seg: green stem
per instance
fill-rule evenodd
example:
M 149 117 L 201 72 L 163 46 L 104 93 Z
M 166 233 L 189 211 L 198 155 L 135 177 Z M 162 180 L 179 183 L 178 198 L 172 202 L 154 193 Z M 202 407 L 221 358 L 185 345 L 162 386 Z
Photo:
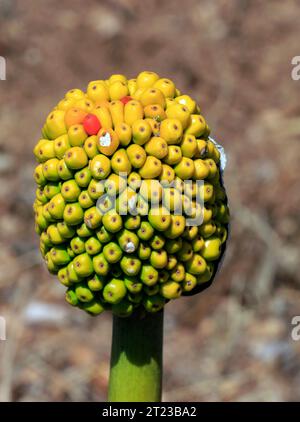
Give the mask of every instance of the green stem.
M 111 403 L 119 401 L 124 402 L 161 402 L 162 378 L 163 321 L 163 310 L 155 314 L 148 314 L 143 318 L 134 317 L 122 318 L 115 316 L 113 318 L 113 330 L 111 354 L 111 364 L 108 399 Z

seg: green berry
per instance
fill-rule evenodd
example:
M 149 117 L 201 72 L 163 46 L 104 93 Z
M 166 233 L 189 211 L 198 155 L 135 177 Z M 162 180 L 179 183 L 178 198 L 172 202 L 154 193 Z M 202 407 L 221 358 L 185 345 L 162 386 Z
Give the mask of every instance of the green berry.
M 85 252 L 85 240 L 78 236 L 75 237 L 73 237 L 70 243 L 71 248 L 73 252 L 77 255 L 81 254 Z
M 64 157 L 65 153 L 71 146 L 69 142 L 69 139 L 67 134 L 64 134 L 55 139 L 53 143 L 55 155 L 58 159 L 62 159 Z
M 144 293 L 148 296 L 153 296 L 159 293 L 160 288 L 158 284 L 151 286 L 144 286 L 144 290 L 143 288 Z
M 93 262 L 94 270 L 98 275 L 103 276 L 107 275 L 108 274 L 110 270 L 110 266 L 108 262 L 105 258 L 103 253 L 101 253 L 93 257 Z
M 79 124 L 76 124 L 69 127 L 68 131 L 68 135 L 71 146 L 83 146 L 84 142 L 87 138 L 88 136 L 84 129 L 83 125 Z
M 52 224 L 47 229 L 47 234 L 52 244 L 56 245 L 65 242 L 65 239 L 63 238 L 58 230 L 57 226 Z
M 93 291 L 98 291 L 102 290 L 105 284 L 105 278 L 96 274 L 94 274 L 92 278 L 88 279 L 87 284 L 90 290 Z
M 95 206 L 93 206 L 85 211 L 84 214 L 84 221 L 87 226 L 91 229 L 93 229 L 98 228 L 101 224 L 102 218 L 102 214 L 99 209 Z
M 173 255 L 168 255 L 168 262 L 166 268 L 169 271 L 174 269 L 177 264 L 177 258 Z
M 128 300 L 132 303 L 133 303 L 135 307 L 139 305 L 142 301 L 144 296 L 142 292 L 136 293 L 131 293 L 130 291 L 127 295 Z
M 174 254 L 181 250 L 182 244 L 183 242 L 181 238 L 176 238 L 178 239 L 169 239 L 166 241 L 165 248 L 169 254 Z
M 88 227 L 85 223 L 83 223 L 77 228 L 76 232 L 78 236 L 84 237 L 88 237 L 93 235 L 93 230 Z
M 71 203 L 66 205 L 63 216 L 65 222 L 71 226 L 80 224 L 83 220 L 84 216 L 83 210 L 78 202 L 74 202 L 76 203 Z
M 113 204 L 114 204 L 113 200 L 106 194 L 102 196 L 98 199 L 97 203 L 97 207 L 99 210 L 103 215 L 105 214 L 113 208 Z
M 146 264 L 142 266 L 140 277 L 141 281 L 145 284 L 149 286 L 155 285 L 157 283 L 158 279 L 158 271 L 150 265 L 146 265 Z
M 143 301 L 143 305 L 147 312 L 154 313 L 159 311 L 164 307 L 165 303 L 165 299 L 158 295 L 153 295 L 155 296 L 145 297 Z
M 134 276 L 138 274 L 141 268 L 141 262 L 137 257 L 129 255 L 130 256 L 123 256 L 122 261 L 121 259 L 120 265 L 124 273 L 129 276 Z
M 107 243 L 111 241 L 113 237 L 113 234 L 108 231 L 103 225 L 101 228 L 96 231 L 96 233 L 98 240 L 102 243 Z
M 48 182 L 44 187 L 43 192 L 47 199 L 50 200 L 57 194 L 60 193 L 61 189 L 61 183 L 59 182 Z
M 198 227 L 196 226 L 188 226 L 190 227 L 186 227 L 182 235 L 182 237 L 190 241 L 195 239 L 198 233 Z
M 43 165 L 41 164 L 35 168 L 34 175 L 35 182 L 40 186 L 44 186 L 47 182 L 47 180 L 44 175 L 43 172 Z
M 69 304 L 73 306 L 77 306 L 79 302 L 76 294 L 73 288 L 69 288 L 66 292 L 65 297 L 65 299 Z
M 214 237 L 209 238 L 204 241 L 204 244 L 200 252 L 203 257 L 204 258 L 209 261 L 217 260 L 220 257 L 222 245 L 220 240 L 219 238 L 214 236 Z
M 137 235 L 129 230 L 125 229 L 122 229 L 122 230 L 118 232 L 116 237 L 117 237 L 118 242 L 122 250 L 127 253 L 133 253 L 137 250 L 139 243 L 139 239 Z
M 164 298 L 169 299 L 174 299 L 179 298 L 182 292 L 181 286 L 176 282 L 174 281 L 167 281 L 167 282 L 160 285 L 160 293 Z
M 71 259 L 73 259 L 76 255 L 70 246 L 68 246 L 67 249 L 67 251 Z
M 183 281 L 181 284 L 183 292 L 190 292 L 197 284 L 197 278 L 193 275 L 189 273 L 186 273 Z
M 153 235 L 154 234 L 154 230 L 150 223 L 145 221 L 142 221 L 142 222 L 139 229 L 138 228 L 137 234 L 140 239 L 146 241 L 150 239 Z
M 104 185 L 104 181 L 92 179 L 89 184 L 87 189 L 89 194 L 92 199 L 96 200 L 102 196 L 105 192 Z
M 202 274 L 197 276 L 197 284 L 201 284 L 210 281 L 213 275 L 214 269 L 213 263 L 209 262 L 208 261 L 205 272 Z
M 74 268 L 77 274 L 81 277 L 87 277 L 91 275 L 94 271 L 92 259 L 90 257 L 86 252 L 75 257 L 73 261 L 74 265 Z
M 82 279 L 77 273 L 75 270 L 74 266 L 74 262 L 72 261 L 68 264 L 67 269 L 67 276 L 70 282 L 75 283 L 80 282 Z
M 177 255 L 176 255 L 178 259 L 179 260 L 183 262 L 187 261 L 192 258 L 193 254 L 193 249 L 191 243 L 187 242 L 188 241 L 183 241 L 181 249 L 177 253 Z
M 62 219 L 63 217 L 66 204 L 64 197 L 59 193 L 52 198 L 49 203 L 48 209 L 51 216 L 56 219 Z
M 43 139 L 38 142 L 33 151 L 36 158 L 39 162 L 44 162 L 50 159 L 55 157 L 55 153 L 54 144 L 53 142 L 45 139 Z
M 81 191 L 80 196 L 79 194 L 78 201 L 79 203 L 83 209 L 91 208 L 95 203 L 93 199 L 90 196 L 87 190 L 83 190 L 85 191 Z
M 66 164 L 69 169 L 74 170 L 78 170 L 84 168 L 88 163 L 88 158 L 86 152 L 81 147 L 75 146 L 71 148 L 65 153 L 64 159 Z
M 141 292 L 143 287 L 143 284 L 139 282 L 137 278 L 133 277 L 125 276 L 124 281 L 126 287 L 129 292 L 133 294 L 136 294 Z
M 50 255 L 52 260 L 54 264 L 59 266 L 68 264 L 70 261 L 70 257 L 65 247 L 61 246 L 55 246 L 57 247 L 53 247 L 50 251 Z
M 103 224 L 107 231 L 114 233 L 118 232 L 122 227 L 123 223 L 122 224 L 122 219 L 121 217 L 116 211 L 112 210 L 112 211 L 107 213 L 104 215 L 102 220 Z
M 56 265 L 54 263 L 51 257 L 50 252 L 48 252 L 45 256 L 45 260 L 48 270 L 51 274 L 57 274 L 59 269 L 60 268 Z
M 44 163 L 42 168 L 43 170 L 43 174 L 46 179 L 50 181 L 59 181 L 60 177 L 59 177 L 57 169 L 59 161 L 57 158 L 51 158 Z
M 122 251 L 120 247 L 115 243 L 113 242 L 109 242 L 111 243 L 106 244 L 103 249 L 103 253 L 105 258 L 109 263 L 113 264 L 121 260 L 122 256 Z
M 116 304 L 120 302 L 125 296 L 127 291 L 125 285 L 123 281 L 119 279 L 114 278 L 104 287 L 103 292 L 103 296 L 106 302 L 113 304 Z
M 195 239 L 192 240 L 191 244 L 194 252 L 198 252 L 202 249 L 204 245 L 204 241 L 202 237 L 199 235 L 197 235 Z
M 171 217 L 169 211 L 164 207 L 154 207 L 150 209 L 148 217 L 150 223 L 155 229 L 159 231 L 166 231 L 171 223 Z
M 168 262 L 168 256 L 166 251 L 164 250 L 153 250 L 150 257 L 150 263 L 154 268 L 159 269 L 165 268 Z
M 93 300 L 93 301 L 85 303 L 84 302 L 82 306 L 81 304 L 81 309 L 85 310 L 88 313 L 93 316 L 101 314 L 105 309 L 105 308 L 101 302 L 96 300 Z
M 68 226 L 64 221 L 57 223 L 57 228 L 62 237 L 66 239 L 72 238 L 75 234 L 75 230 L 72 226 Z
M 169 272 L 165 269 L 159 271 L 158 280 L 159 283 L 163 283 L 167 281 L 168 281 L 169 277 Z
M 91 160 L 89 165 L 92 176 L 96 179 L 106 179 L 109 175 L 111 171 L 111 162 L 109 158 L 102 154 L 98 154 Z
M 90 159 L 94 158 L 98 153 L 97 142 L 97 136 L 91 136 L 87 138 L 84 144 L 84 149 L 86 153 Z
M 149 245 L 148 247 L 145 243 L 141 243 L 140 241 L 137 252 L 138 256 L 141 260 L 145 260 L 149 259 L 151 254 L 151 249 Z
M 81 192 L 81 190 L 74 179 L 66 181 L 62 184 L 61 190 L 61 193 L 64 198 L 66 202 L 76 202 Z
M 63 158 L 58 163 L 57 168 L 58 174 L 61 180 L 68 180 L 72 178 L 73 176 L 73 171 L 68 168 Z
M 163 248 L 166 240 L 165 241 L 165 236 L 164 238 L 163 234 L 157 233 L 150 239 L 149 244 L 153 250 L 159 250 Z
M 206 263 L 202 256 L 199 256 L 201 255 L 195 253 L 191 259 L 186 262 L 186 268 L 187 272 L 188 272 L 195 275 L 198 275 L 203 274 L 206 268 Z
M 45 193 L 44 192 L 44 188 L 42 187 L 38 187 L 36 190 L 36 197 L 38 201 L 40 201 L 41 204 L 44 204 L 48 202 L 48 199 Z
M 96 237 L 90 237 L 85 243 L 85 248 L 86 252 L 90 255 L 94 255 L 98 254 L 101 250 L 102 249 L 102 245 Z
M 63 285 L 68 287 L 72 284 L 68 278 L 67 269 L 67 267 L 64 267 L 59 270 L 57 275 L 59 280 Z
M 89 167 L 86 167 L 76 172 L 74 176 L 76 182 L 78 186 L 82 188 L 86 188 L 89 184 L 91 180 L 92 176 Z
M 52 243 L 47 233 L 48 232 L 42 232 L 41 236 L 40 237 L 40 241 L 46 246 L 50 248 L 52 245 Z
M 203 238 L 207 238 L 213 235 L 216 231 L 216 224 L 212 221 L 209 222 L 205 224 L 202 224 L 199 228 L 199 233 Z
M 130 215 L 125 218 L 124 227 L 129 230 L 135 230 L 139 228 L 141 223 L 141 217 L 138 215 L 134 216 L 130 216 Z
M 183 264 L 179 263 L 177 263 L 175 267 L 172 270 L 170 275 L 172 280 L 177 281 L 175 282 L 180 282 L 184 280 L 185 276 L 185 268 Z
M 85 283 L 78 283 L 75 288 L 75 292 L 78 299 L 82 302 L 89 302 L 94 299 L 94 295 L 92 291 L 89 289 Z

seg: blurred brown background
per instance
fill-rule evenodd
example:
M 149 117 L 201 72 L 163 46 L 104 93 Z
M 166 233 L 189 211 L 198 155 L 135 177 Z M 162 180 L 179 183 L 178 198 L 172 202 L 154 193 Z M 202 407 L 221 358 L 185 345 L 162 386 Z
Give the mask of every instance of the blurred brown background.
M 49 109 L 72 87 L 84 88 L 88 81 L 119 73 L 132 77 L 145 68 L 174 79 L 179 87 L 197 99 L 212 129 L 212 135 L 225 146 L 229 161 L 225 177 L 232 213 L 232 233 L 223 268 L 212 287 L 197 297 L 182 299 L 168 306 L 165 319 L 164 400 L 177 401 L 300 401 L 300 343 L 291 339 L 291 317 L 300 314 L 299 265 L 300 227 L 299 220 L 300 198 L 299 190 L 300 128 L 300 83 L 291 79 L 291 58 L 300 54 L 300 9 L 298 1 L 231 0 L 142 1 L 134 0 L 42 0 L 0 0 L 0 55 L 7 59 L 7 81 L 0 81 L 0 313 L 7 321 L 7 341 L 0 341 L 0 401 L 93 401 L 106 399 L 111 331 L 111 315 L 91 318 L 64 303 L 62 286 L 47 273 L 37 250 L 37 237 L 34 232 L 32 206 L 34 194 L 32 148 L 40 136 L 40 129 Z

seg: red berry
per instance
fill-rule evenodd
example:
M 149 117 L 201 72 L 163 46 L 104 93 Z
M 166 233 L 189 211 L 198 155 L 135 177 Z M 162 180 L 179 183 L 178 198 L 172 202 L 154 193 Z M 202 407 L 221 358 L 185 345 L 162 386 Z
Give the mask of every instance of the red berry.
M 102 127 L 100 122 L 98 118 L 94 115 L 93 114 L 89 114 L 84 118 L 83 123 L 83 125 L 85 130 L 88 135 L 96 135 Z
M 121 99 L 120 101 L 125 105 L 130 101 L 132 100 L 132 97 L 130 96 L 126 96 L 122 98 Z

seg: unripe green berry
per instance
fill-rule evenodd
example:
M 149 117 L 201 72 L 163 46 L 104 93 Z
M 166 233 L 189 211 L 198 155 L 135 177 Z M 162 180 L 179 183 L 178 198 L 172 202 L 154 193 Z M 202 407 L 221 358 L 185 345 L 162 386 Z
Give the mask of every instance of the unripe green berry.
M 103 290 L 103 296 L 106 302 L 113 304 L 117 304 L 118 303 L 125 297 L 127 291 L 124 283 L 122 280 L 113 278 L 109 283 L 107 283 Z
M 98 206 L 93 206 L 85 211 L 84 214 L 84 221 L 87 226 L 91 229 L 93 229 L 97 228 L 101 225 L 102 217 L 103 219 L 102 214 L 97 207 Z
M 87 190 L 85 190 L 81 192 L 78 198 L 78 201 L 82 208 L 85 209 L 92 208 L 90 207 L 94 206 L 95 202 L 90 196 Z
M 68 303 L 73 306 L 77 306 L 79 302 L 79 301 L 75 292 L 73 288 L 69 288 L 71 289 L 68 289 L 65 295 L 65 298 Z
M 135 294 L 142 292 L 143 284 L 139 282 L 137 278 L 133 277 L 125 276 L 124 278 L 124 282 L 127 289 L 130 293 Z
M 102 290 L 105 284 L 105 278 L 100 276 L 96 274 L 94 274 L 93 277 L 87 280 L 87 284 L 90 290 L 93 291 L 98 291 Z
M 79 187 L 84 188 L 88 187 L 92 177 L 89 167 L 86 167 L 76 172 L 74 176 L 76 182 Z
M 81 192 L 81 190 L 74 179 L 66 181 L 62 184 L 61 190 L 61 193 L 64 198 L 66 202 L 76 202 Z
M 124 257 L 121 259 L 120 265 L 124 273 L 129 276 L 134 276 L 138 274 L 141 268 L 141 262 L 137 257 L 130 255 L 126 256 L 122 256 Z
M 105 308 L 103 305 L 103 303 L 97 300 L 93 300 L 93 301 L 85 303 L 84 302 L 82 306 L 81 304 L 81 308 L 91 315 L 94 316 L 101 314 L 105 309 Z
M 71 248 L 76 255 L 78 255 L 84 253 L 86 249 L 85 248 L 85 240 L 82 238 L 78 236 L 74 237 L 73 237 L 70 243 Z
M 101 253 L 93 257 L 93 264 L 94 270 L 97 274 L 101 276 L 105 276 L 109 273 L 110 269 L 110 266 L 108 262 L 105 258 L 103 253 Z
M 59 182 L 48 182 L 44 187 L 43 192 L 47 199 L 50 200 L 57 194 L 60 193 L 61 189 L 61 183 Z
M 82 302 L 89 302 L 94 299 L 94 295 L 92 291 L 87 287 L 86 283 L 78 283 L 75 287 L 75 292 L 78 299 Z
M 143 301 L 143 305 L 147 312 L 154 313 L 159 311 L 164 307 L 165 303 L 165 299 L 163 298 L 159 295 L 153 295 L 155 296 L 145 297 Z
M 67 252 L 66 248 L 62 246 L 55 246 L 57 247 L 53 247 L 50 251 L 50 255 L 52 260 L 54 264 L 59 266 L 68 264 L 70 261 L 70 257 Z
M 113 242 L 109 242 L 111 243 L 106 244 L 103 249 L 103 253 L 105 258 L 109 263 L 113 264 L 119 261 L 122 257 L 122 251 L 120 247 Z
M 73 261 L 75 272 L 81 277 L 87 277 L 91 275 L 94 271 L 92 259 L 90 257 L 86 252 L 75 257 Z
M 146 265 L 146 264 L 142 266 L 140 277 L 141 281 L 145 284 L 149 286 L 155 285 L 157 283 L 158 279 L 158 271 L 150 265 Z
M 180 284 L 174 281 L 167 281 L 166 283 L 160 284 L 160 293 L 164 298 L 169 299 L 175 299 L 181 296 L 182 290 Z
M 98 254 L 101 250 L 102 249 L 102 245 L 96 237 L 89 237 L 89 238 L 85 243 L 85 248 L 86 252 L 90 255 L 94 255 Z
M 71 203 L 66 205 L 63 216 L 65 222 L 71 226 L 80 224 L 83 220 L 84 216 L 83 210 L 78 202 L 74 202 L 76 203 Z

